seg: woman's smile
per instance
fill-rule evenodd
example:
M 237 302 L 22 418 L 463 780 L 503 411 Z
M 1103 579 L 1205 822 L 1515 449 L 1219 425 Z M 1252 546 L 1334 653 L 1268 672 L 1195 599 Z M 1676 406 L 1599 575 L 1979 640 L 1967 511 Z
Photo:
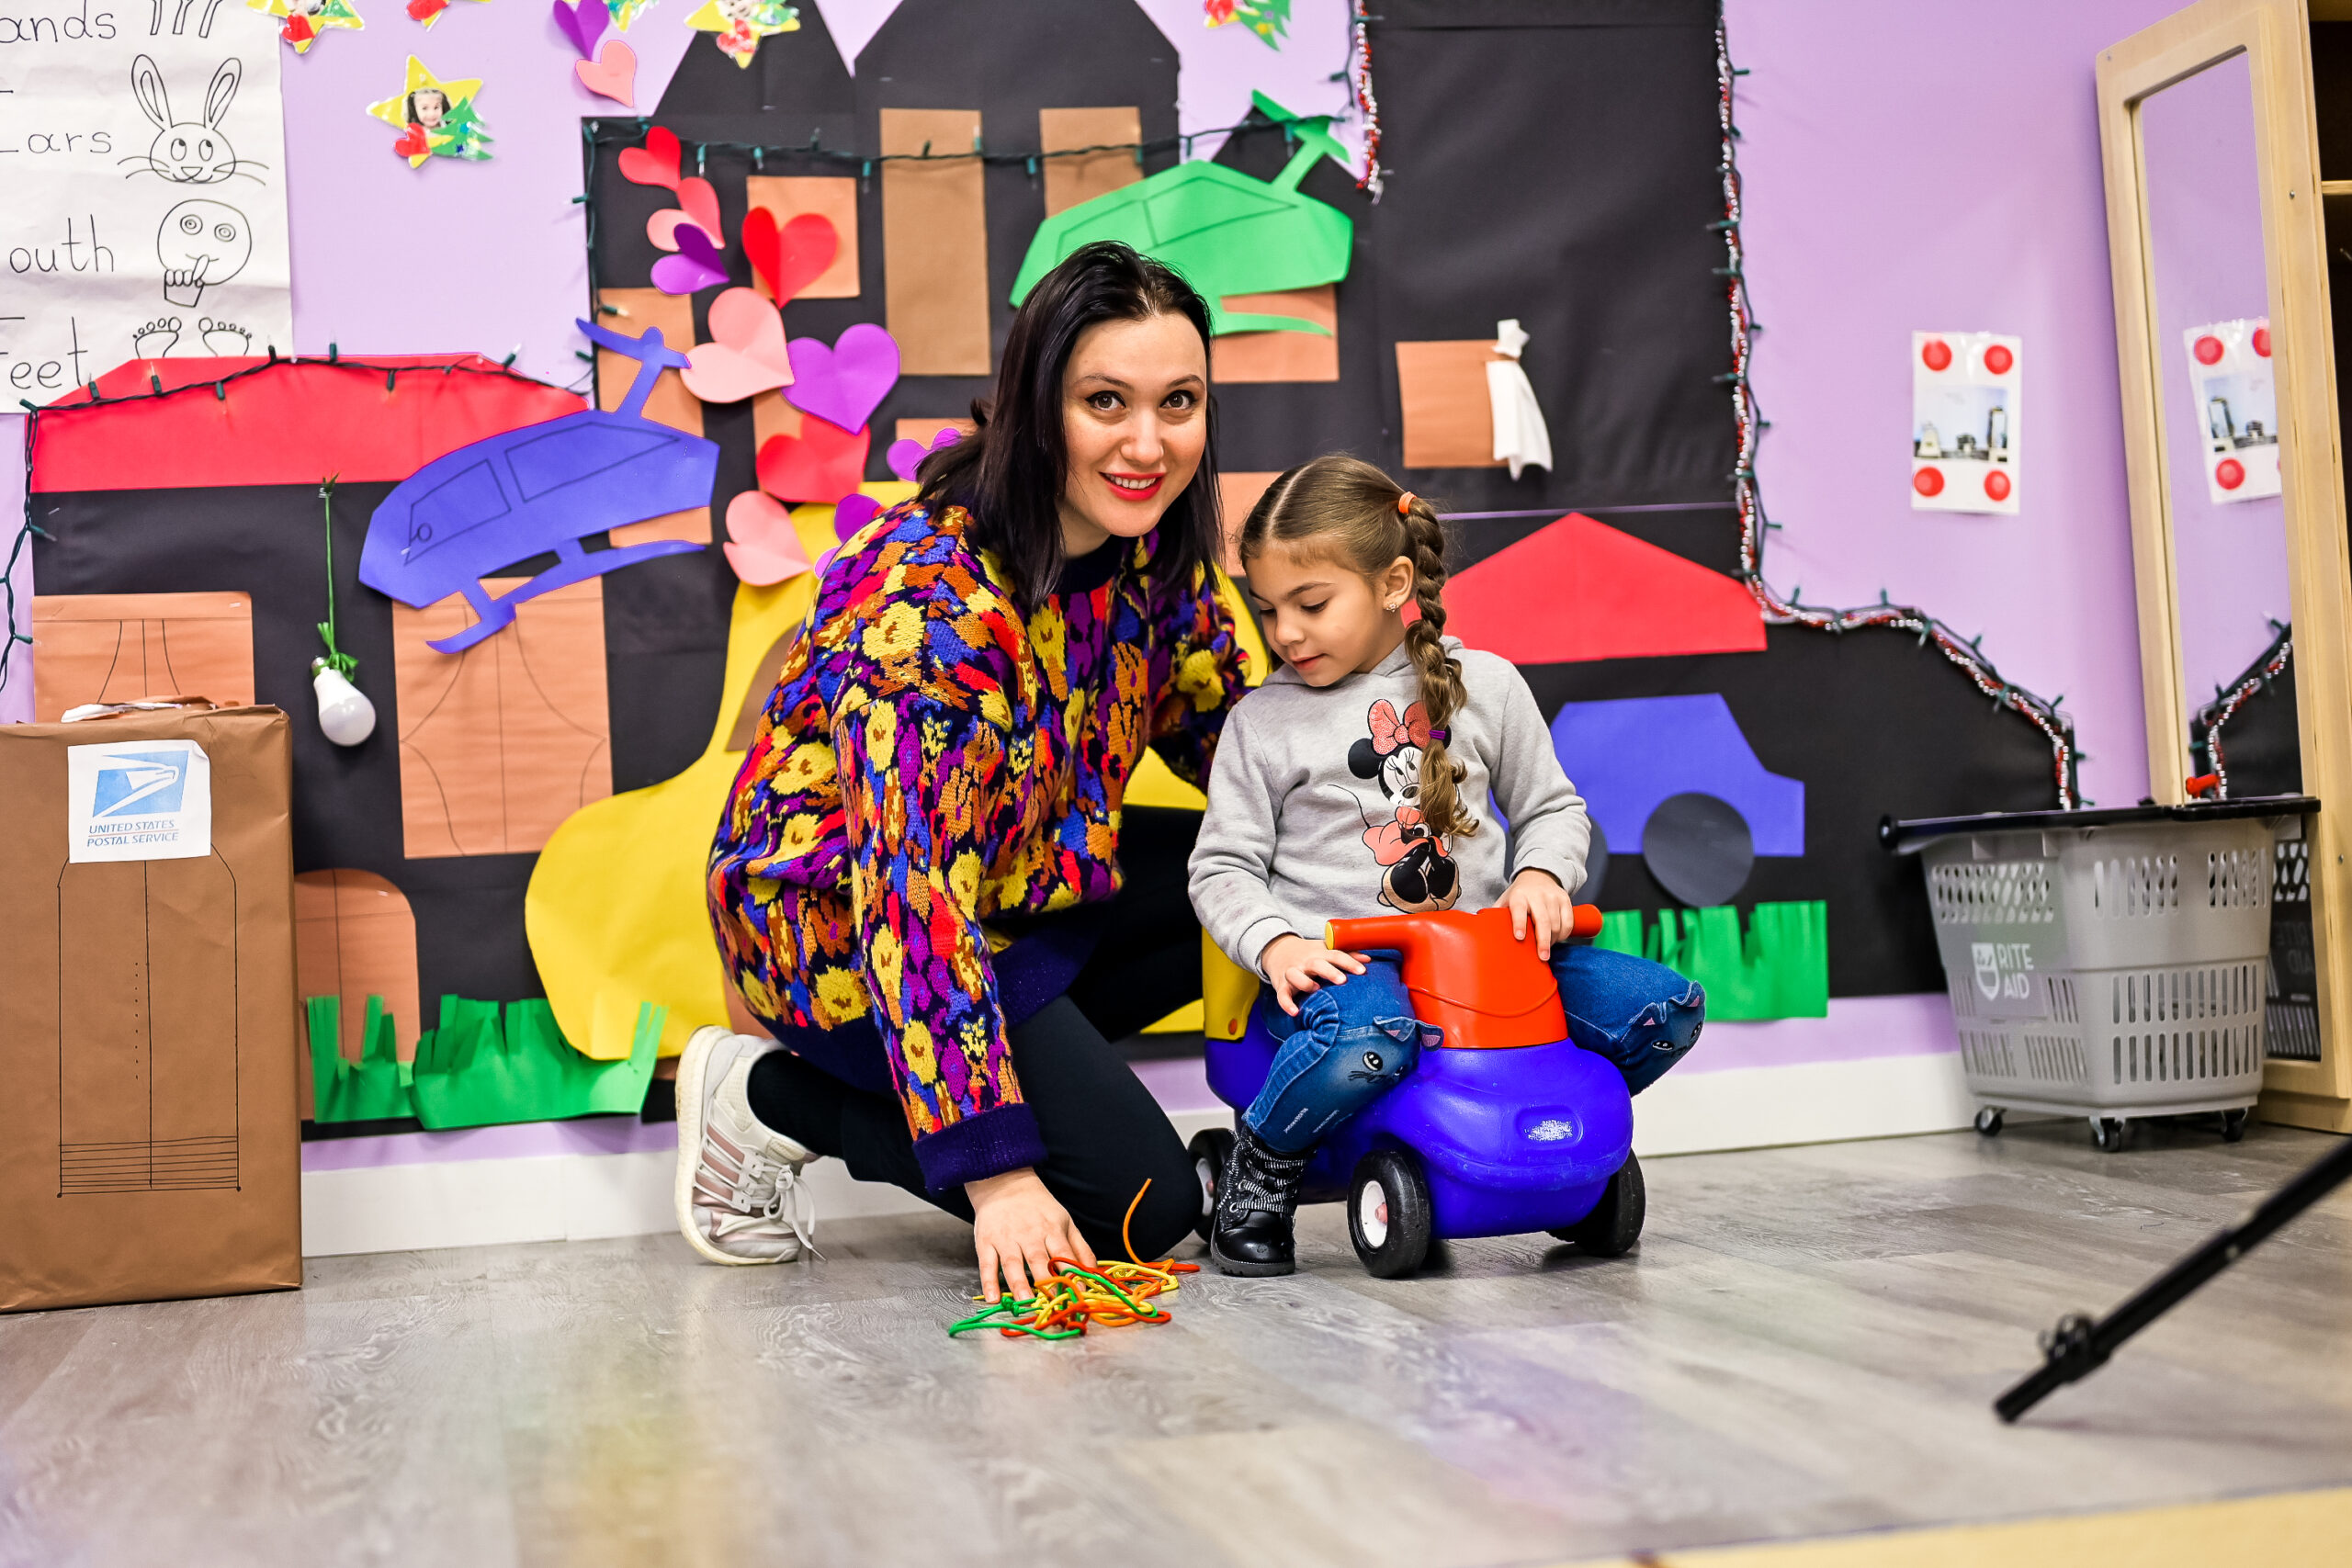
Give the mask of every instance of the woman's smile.
M 1148 502 L 1157 496 L 1167 476 L 1165 473 L 1152 474 L 1106 473 L 1102 476 L 1109 484 L 1114 494 L 1123 501 Z

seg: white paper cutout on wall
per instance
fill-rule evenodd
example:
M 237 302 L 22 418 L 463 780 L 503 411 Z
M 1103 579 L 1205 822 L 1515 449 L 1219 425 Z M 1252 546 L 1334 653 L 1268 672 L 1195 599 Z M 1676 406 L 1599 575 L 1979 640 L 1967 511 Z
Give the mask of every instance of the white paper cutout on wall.
M 1512 479 L 1517 479 L 1526 466 L 1552 468 L 1553 457 L 1546 422 L 1519 357 L 1530 339 L 1516 318 L 1498 321 L 1496 352 L 1509 357 L 1489 361 L 1486 367 L 1493 435 L 1493 457 L 1508 463 Z
M 2203 445 L 2203 466 L 2211 501 L 2218 505 L 2281 494 L 2276 393 L 2267 317 L 2256 317 L 2186 328 L 2182 336 Z
M 292 345 L 278 39 L 262 19 L 211 0 L 168 6 L 115 10 L 103 30 L 68 6 L 40 20 L 40 47 L 0 51 L 0 147 L 9 150 L 0 214 L 0 370 L 6 404 L 51 401 L 130 358 L 256 355 Z
M 1996 333 L 1917 332 L 1913 334 L 1912 505 L 1915 510 L 2015 514 L 2019 511 L 2019 391 L 2022 366 L 2021 338 Z

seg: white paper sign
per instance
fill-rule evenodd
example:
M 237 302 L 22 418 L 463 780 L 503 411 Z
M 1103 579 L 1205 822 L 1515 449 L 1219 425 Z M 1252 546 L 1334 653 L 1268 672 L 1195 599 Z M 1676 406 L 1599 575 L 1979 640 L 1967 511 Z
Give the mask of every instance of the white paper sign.
M 227 0 L 11 0 L 0 9 L 0 406 L 51 401 L 130 359 L 242 355 L 292 348 L 278 39 L 274 21 Z
M 1991 333 L 1917 332 L 1913 334 L 1912 508 L 1984 513 L 2016 513 L 2019 508 L 2019 395 L 2022 353 L 2019 337 Z
M 211 803 L 209 758 L 199 745 L 190 740 L 160 739 L 67 747 L 69 858 L 70 863 L 139 861 L 205 857 L 210 854 Z
M 2281 494 L 2276 394 L 2267 316 L 2222 321 L 2185 329 L 2183 334 L 2211 502 L 2219 504 Z

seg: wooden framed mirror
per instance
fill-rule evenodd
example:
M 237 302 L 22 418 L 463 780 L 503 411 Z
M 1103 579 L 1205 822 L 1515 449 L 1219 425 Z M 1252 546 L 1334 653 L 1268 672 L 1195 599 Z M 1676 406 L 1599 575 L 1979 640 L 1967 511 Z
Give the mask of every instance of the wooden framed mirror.
M 2336 1132 L 2352 1130 L 2352 550 L 2347 542 L 2326 223 L 2335 193 L 2323 184 L 2318 107 L 2334 81 L 2314 82 L 2313 9 L 2302 0 L 2202 0 L 2101 52 L 2097 66 L 2152 793 L 2157 802 L 2304 792 L 2322 801 L 2318 815 L 2280 834 L 2263 1117 Z M 2352 167 L 2346 168 L 2338 236 L 2352 271 Z M 2352 116 L 2352 48 L 2339 89 Z

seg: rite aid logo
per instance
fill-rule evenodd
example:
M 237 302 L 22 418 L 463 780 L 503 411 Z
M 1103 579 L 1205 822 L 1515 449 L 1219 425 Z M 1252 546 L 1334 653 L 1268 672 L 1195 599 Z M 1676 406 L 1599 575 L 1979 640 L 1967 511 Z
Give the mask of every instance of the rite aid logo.
M 184 740 L 157 741 L 68 747 L 70 862 L 138 861 L 204 857 L 209 855 L 210 800 L 209 757 L 196 742 Z
M 2030 943 L 1971 943 L 1976 988 L 1987 1001 L 2031 999 L 2033 962 Z

